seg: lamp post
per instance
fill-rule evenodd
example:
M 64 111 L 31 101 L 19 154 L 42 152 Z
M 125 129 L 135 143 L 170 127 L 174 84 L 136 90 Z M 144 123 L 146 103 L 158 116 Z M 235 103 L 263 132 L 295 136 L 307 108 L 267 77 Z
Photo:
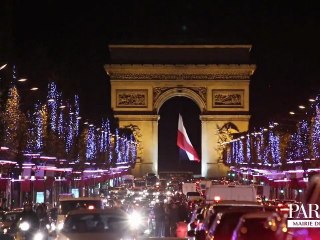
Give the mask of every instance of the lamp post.
M 32 181 L 30 181 L 31 185 L 31 201 L 34 202 L 35 198 L 34 197 L 35 193 L 34 195 L 34 183 L 35 179 L 34 172 L 31 176 L 30 180 Z
M 0 65 L 0 70 L 4 69 L 7 65 L 8 64 L 4 64 Z

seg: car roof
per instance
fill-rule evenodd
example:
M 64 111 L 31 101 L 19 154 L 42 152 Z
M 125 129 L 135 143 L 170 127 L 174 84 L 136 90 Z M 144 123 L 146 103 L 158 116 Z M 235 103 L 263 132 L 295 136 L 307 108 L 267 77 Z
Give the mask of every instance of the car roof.
M 111 214 L 113 213 L 118 214 L 116 213 L 126 215 L 126 212 L 118 208 L 107 208 L 105 209 L 82 209 L 72 210 L 67 214 L 69 215 L 86 214 L 94 213 L 103 214 Z
M 231 205 L 240 206 L 238 205 L 247 206 L 263 206 L 259 203 L 254 201 L 245 201 L 229 200 L 223 200 L 213 204 L 214 206 L 225 205 Z
M 81 197 L 77 198 L 71 197 L 66 197 L 59 199 L 60 203 L 62 201 L 75 201 L 90 200 L 102 200 L 102 198 L 100 197 Z
M 263 219 L 268 218 L 274 216 L 276 217 L 279 216 L 277 213 L 273 212 L 250 212 L 252 213 L 247 213 L 242 216 L 243 219 L 252 219 L 261 218 Z
M 9 211 L 6 211 L 6 213 L 18 213 L 23 211 L 23 208 L 16 208 L 18 209 L 13 209 Z

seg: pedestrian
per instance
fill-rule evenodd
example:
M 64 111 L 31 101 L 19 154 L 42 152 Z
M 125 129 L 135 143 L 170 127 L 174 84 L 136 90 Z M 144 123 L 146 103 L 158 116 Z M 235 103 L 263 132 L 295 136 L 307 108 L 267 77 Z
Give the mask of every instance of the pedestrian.
M 156 227 L 155 234 L 156 232 L 156 237 L 164 237 L 165 233 L 165 214 L 164 203 L 159 203 L 161 204 L 156 204 L 154 209 L 155 221 Z
M 7 206 L 7 200 L 5 197 L 1 199 L 0 210 L 1 211 L 9 211 L 9 208 Z
M 175 237 L 176 235 L 176 229 L 177 225 L 176 225 L 179 220 L 179 212 L 177 203 L 173 202 L 171 205 L 169 216 L 170 226 L 170 235 L 171 237 Z

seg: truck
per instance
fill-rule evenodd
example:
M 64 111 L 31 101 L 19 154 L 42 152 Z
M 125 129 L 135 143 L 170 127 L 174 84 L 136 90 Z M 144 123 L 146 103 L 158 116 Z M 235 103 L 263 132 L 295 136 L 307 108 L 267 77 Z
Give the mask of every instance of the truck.
M 205 191 L 205 190 L 209 189 L 212 185 L 212 181 L 210 180 L 201 180 L 199 184 L 200 185 L 200 189 Z
M 212 185 L 206 192 L 206 202 L 209 203 L 218 202 L 222 200 L 246 201 L 257 202 L 257 196 L 255 187 L 250 185 Z
M 182 193 L 186 195 L 187 195 L 188 192 L 197 192 L 196 183 L 183 183 L 182 188 Z

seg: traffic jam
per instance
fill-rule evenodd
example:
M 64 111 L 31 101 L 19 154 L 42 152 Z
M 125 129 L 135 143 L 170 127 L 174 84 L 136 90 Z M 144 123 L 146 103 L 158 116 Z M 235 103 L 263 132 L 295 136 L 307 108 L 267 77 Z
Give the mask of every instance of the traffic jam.
M 149 174 L 142 178 L 136 178 L 132 175 L 124 175 L 119 186 L 109 187 L 107 192 L 102 193 L 98 196 L 84 197 L 75 197 L 71 195 L 61 195 L 57 207 L 50 208 L 44 204 L 35 205 L 29 202 L 24 203 L 23 208 L 0 211 L 0 239 L 35 240 L 79 240 L 92 238 L 96 240 L 105 239 L 119 240 L 168 238 L 198 240 L 247 240 L 251 239 L 268 240 L 285 240 L 320 239 L 320 232 L 315 228 L 289 228 L 287 224 L 288 218 L 295 214 L 300 215 L 307 210 L 298 211 L 297 206 L 303 206 L 301 202 L 297 202 L 289 199 L 268 199 L 258 195 L 256 186 L 240 184 L 236 181 L 218 180 L 212 180 L 201 178 L 188 178 L 180 176 L 160 178 L 154 174 Z M 306 192 L 308 199 L 319 198 L 320 177 L 316 177 L 310 185 L 311 190 Z

